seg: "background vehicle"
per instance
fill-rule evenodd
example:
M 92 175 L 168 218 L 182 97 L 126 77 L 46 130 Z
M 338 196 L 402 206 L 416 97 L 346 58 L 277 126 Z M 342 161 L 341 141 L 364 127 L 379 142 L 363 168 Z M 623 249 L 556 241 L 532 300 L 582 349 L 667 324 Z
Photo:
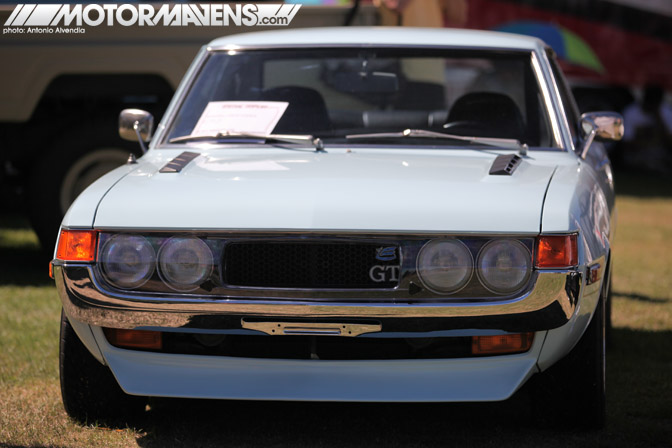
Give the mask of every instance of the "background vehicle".
M 244 27 L 229 26 L 149 27 L 115 25 L 109 26 L 86 27 L 86 33 L 81 35 L 61 34 L 1 34 L 0 57 L 3 67 L 0 71 L 0 200 L 6 210 L 20 210 L 27 213 L 46 253 L 50 252 L 56 238 L 59 223 L 70 204 L 85 187 L 103 174 L 124 163 L 131 152 L 139 155 L 139 146 L 122 141 L 117 134 L 118 111 L 127 107 L 140 107 L 160 118 L 183 75 L 200 46 L 218 36 L 245 31 Z M 331 26 L 344 24 L 351 10 L 348 6 L 304 6 L 291 22 L 290 27 Z M 352 24 L 374 24 L 374 8 L 369 5 L 360 8 Z M 0 4 L 0 24 L 4 24 L 17 4 Z

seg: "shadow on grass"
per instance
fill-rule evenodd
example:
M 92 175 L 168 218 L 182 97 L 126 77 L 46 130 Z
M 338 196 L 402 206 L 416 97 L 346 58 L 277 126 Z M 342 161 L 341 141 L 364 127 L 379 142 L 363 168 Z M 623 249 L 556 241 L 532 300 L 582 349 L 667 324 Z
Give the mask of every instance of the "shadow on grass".
M 672 383 L 671 379 L 672 365 L 672 352 L 669 348 L 672 340 L 672 331 L 648 331 L 617 328 L 613 332 L 614 340 L 612 348 L 608 351 L 607 402 L 611 427 L 627 439 L 619 441 L 621 446 L 626 446 L 625 442 L 639 440 L 640 446 L 663 447 L 670 447 L 672 439 Z
M 657 298 L 635 293 L 627 293 L 615 291 L 611 292 L 615 296 L 621 297 L 637 301 L 651 303 L 668 303 L 672 300 L 665 298 Z
M 401 447 L 467 446 L 526 447 L 606 446 L 621 447 L 668 447 L 672 436 L 672 390 L 669 379 L 669 369 L 672 364 L 672 351 L 667 350 L 672 332 L 647 332 L 616 328 L 614 332 L 615 347 L 608 352 L 607 393 L 608 416 L 606 429 L 599 431 L 576 431 L 560 427 L 542 428 L 535 426 L 535 416 L 531 412 L 532 390 L 525 387 L 509 400 L 495 403 L 451 404 L 407 404 L 266 402 L 199 400 L 153 399 L 144 426 L 145 433 L 138 440 L 139 446 L 147 448 L 166 446 L 239 447 L 269 446 L 314 447 L 370 446 Z
M 0 285 L 29 286 L 41 286 L 54 284 L 48 275 L 48 264 L 51 257 L 35 243 L 35 239 L 27 238 L 32 232 L 26 219 L 17 214 L 5 214 L 0 216 L 0 241 L 0 250 L 2 254 L 0 258 Z M 13 241 L 6 234 L 12 235 L 12 231 L 21 231 L 23 238 L 19 241 Z
M 48 271 L 48 261 L 44 254 L 37 248 L 13 248 L 1 247 L 2 255 L 0 258 L 0 286 L 4 285 L 25 286 L 38 286 L 53 285 L 53 280 L 49 278 Z
M 672 181 L 670 181 L 669 175 L 648 172 L 626 171 L 616 171 L 614 175 L 616 194 L 623 196 L 632 196 L 645 198 L 662 197 L 672 197 Z
M 173 446 L 242 446 L 324 447 L 365 446 L 405 447 L 422 446 L 444 446 L 450 441 L 459 445 L 478 446 L 486 445 L 494 433 L 512 427 L 529 431 L 529 412 L 521 396 L 503 403 L 477 404 L 421 404 L 266 402 L 188 400 L 155 400 L 150 415 L 151 430 L 137 442 L 142 447 L 158 447 L 173 443 Z

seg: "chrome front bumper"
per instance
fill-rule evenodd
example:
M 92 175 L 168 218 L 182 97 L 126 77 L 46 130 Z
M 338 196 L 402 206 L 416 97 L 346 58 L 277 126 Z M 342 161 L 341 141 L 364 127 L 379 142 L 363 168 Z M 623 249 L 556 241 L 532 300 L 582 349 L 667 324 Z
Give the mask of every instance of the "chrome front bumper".
M 275 300 L 226 297 L 156 297 L 107 292 L 96 282 L 92 266 L 84 264 L 54 265 L 54 277 L 67 317 L 92 325 L 115 328 L 135 329 L 142 328 L 181 328 L 185 330 L 243 330 L 244 321 L 290 321 L 300 323 L 369 323 L 380 324 L 383 332 L 424 332 L 461 329 L 482 329 L 521 332 L 541 331 L 560 327 L 569 321 L 576 309 L 582 283 L 581 273 L 574 271 L 537 271 L 533 287 L 526 293 L 514 299 L 494 302 L 444 302 L 440 303 L 360 302 L 328 302 Z

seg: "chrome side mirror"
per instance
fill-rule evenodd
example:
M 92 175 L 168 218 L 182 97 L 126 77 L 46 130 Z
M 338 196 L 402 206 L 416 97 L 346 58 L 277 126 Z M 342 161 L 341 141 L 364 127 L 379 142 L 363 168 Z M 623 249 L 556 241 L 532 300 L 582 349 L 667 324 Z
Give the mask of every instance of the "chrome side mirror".
M 131 141 L 139 141 L 144 154 L 146 150 L 144 143 L 151 139 L 154 120 L 152 114 L 143 110 L 137 109 L 126 109 L 121 111 L 119 118 L 119 134 L 121 138 Z
M 584 160 L 589 148 L 595 138 L 602 140 L 617 141 L 623 137 L 624 131 L 623 117 L 620 114 L 612 112 L 589 112 L 581 115 L 580 122 L 581 129 L 584 135 L 584 145 L 581 152 L 581 156 Z

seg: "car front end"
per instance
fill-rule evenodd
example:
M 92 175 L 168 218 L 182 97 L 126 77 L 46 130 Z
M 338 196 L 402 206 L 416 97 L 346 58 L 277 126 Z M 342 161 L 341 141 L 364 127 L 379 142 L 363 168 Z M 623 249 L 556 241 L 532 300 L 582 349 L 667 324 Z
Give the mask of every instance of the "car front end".
M 548 52 L 539 40 L 501 34 L 451 30 L 328 29 L 245 34 L 215 41 L 201 51 L 186 76 L 144 156 L 102 177 L 78 197 L 63 221 L 52 267 L 62 305 L 61 380 L 66 411 L 80 420 L 124 410 L 130 396 L 269 400 L 439 402 L 506 400 L 534 376 L 562 364 L 579 350 L 596 370 L 563 398 L 573 407 L 577 393 L 598 406 L 590 419 L 600 419 L 604 353 L 599 339 L 612 233 L 613 185 L 603 147 L 593 143 L 600 126 L 586 127 L 586 151 L 578 151 L 582 140 L 571 129 Z M 122 136 L 146 140 L 152 130 L 148 114 L 135 110 L 122 112 Z M 86 370 L 100 371 L 101 383 L 118 390 L 115 411 L 87 380 Z M 72 358 L 92 357 L 83 370 Z
M 96 229 L 63 228 L 53 270 L 66 315 L 110 367 L 125 392 L 137 395 L 224 398 L 371 401 L 475 401 L 508 399 L 537 369 L 548 330 L 572 325 L 579 315 L 578 304 L 592 299 L 584 296 L 586 273 L 579 261 L 579 233 L 574 231 L 540 234 L 537 227 L 545 188 L 505 207 L 516 219 L 493 206 L 483 211 L 463 198 L 427 197 L 427 203 L 445 202 L 449 215 L 415 202 L 419 210 L 404 219 L 394 219 L 399 212 L 383 200 L 370 203 L 358 214 L 349 208 L 361 206 L 343 191 L 323 209 L 310 200 L 279 202 L 301 194 L 286 190 L 272 177 L 252 195 L 208 206 L 192 196 L 188 178 L 203 182 L 209 165 L 220 166 L 222 157 L 204 152 L 179 174 L 159 173 L 161 165 L 171 161 L 149 155 L 100 202 Z M 278 166 L 298 167 L 292 178 L 318 177 L 314 189 L 346 184 L 347 169 L 322 173 L 323 158 L 353 160 L 353 166 L 380 166 L 386 156 L 407 173 L 386 172 L 372 183 L 385 189 L 383 177 L 414 198 L 421 195 L 432 166 L 440 163 L 412 153 L 375 154 L 375 158 L 333 149 L 327 154 L 292 155 L 273 159 Z M 452 152 L 437 175 L 451 185 L 459 182 L 447 166 L 460 161 L 464 186 L 442 186 L 441 191 L 472 188 L 471 201 L 477 200 L 478 180 L 484 183 L 482 204 L 495 195 L 489 182 L 496 180 L 502 200 L 525 182 L 547 184 L 552 170 L 545 163 L 524 162 L 516 181 L 487 174 L 496 155 L 472 155 L 473 175 L 465 173 L 465 157 Z M 143 199 L 156 193 L 142 183 L 172 182 L 184 175 L 181 192 L 173 191 L 171 206 Z M 287 221 L 277 231 L 248 223 L 226 228 L 195 212 L 209 208 L 213 221 L 233 219 Z M 250 172 L 233 171 L 215 181 L 239 185 L 259 182 Z M 236 209 L 237 204 L 263 203 L 286 211 L 281 215 L 262 207 L 255 218 Z M 509 216 L 518 232 L 505 229 L 504 219 L 483 220 L 479 214 Z M 340 230 L 317 227 L 316 219 L 328 223 L 349 220 Z M 156 224 L 172 218 L 191 221 L 159 230 Z M 86 259 L 77 259 L 78 249 L 67 246 L 86 247 Z M 125 219 L 129 226 L 121 229 L 114 219 Z M 120 210 L 138 206 L 136 211 L 127 216 Z M 128 205 L 128 190 L 138 192 Z M 304 178 L 296 183 L 303 188 L 310 182 Z M 353 192 L 364 187 L 354 183 Z

